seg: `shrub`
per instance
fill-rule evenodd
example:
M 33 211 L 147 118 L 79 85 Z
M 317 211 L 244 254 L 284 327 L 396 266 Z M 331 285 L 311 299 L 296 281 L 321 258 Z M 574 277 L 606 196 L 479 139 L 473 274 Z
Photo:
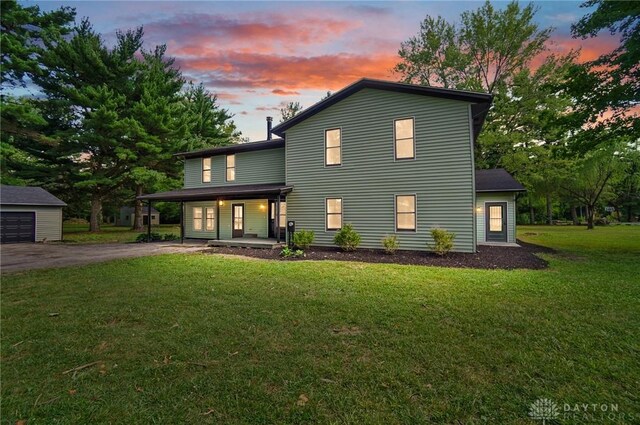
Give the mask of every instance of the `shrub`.
M 343 251 L 355 251 L 358 246 L 359 246 L 361 239 L 360 235 L 354 230 L 352 224 L 345 224 L 336 234 L 334 238 L 334 243 L 340 247 L 341 247 Z
M 304 251 L 300 250 L 301 249 L 295 250 L 295 251 L 288 247 L 284 247 L 281 252 L 280 255 L 286 258 L 294 257 L 298 258 L 304 256 Z
M 292 240 L 293 244 L 300 249 L 305 250 L 309 248 L 313 242 L 315 236 L 313 230 L 307 230 L 301 229 L 301 230 L 294 232 Z
M 163 240 L 166 241 L 171 241 L 179 239 L 180 238 L 176 235 L 172 233 L 167 233 L 163 235 Z
M 455 238 L 455 234 L 444 229 L 436 228 L 431 229 L 431 234 L 434 241 L 434 245 L 432 249 L 438 255 L 442 256 L 450 252 L 453 247 L 453 242 Z
M 396 235 L 387 235 L 382 239 L 382 243 L 385 253 L 390 254 L 394 254 L 399 247 L 399 243 L 398 239 Z
M 148 242 L 161 241 L 163 240 L 163 236 L 161 234 L 153 232 L 150 236 L 150 240 L 148 237 L 147 233 L 142 233 L 137 236 L 135 241 L 139 243 Z

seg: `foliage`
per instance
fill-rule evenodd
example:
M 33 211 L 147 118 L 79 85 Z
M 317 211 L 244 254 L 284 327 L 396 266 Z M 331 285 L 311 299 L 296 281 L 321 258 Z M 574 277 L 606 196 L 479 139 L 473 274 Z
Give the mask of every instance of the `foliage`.
M 433 240 L 435 244 L 431 247 L 432 251 L 438 255 L 442 256 L 450 252 L 453 247 L 455 237 L 455 233 L 450 232 L 444 229 L 438 228 L 433 228 L 430 232 Z
M 340 247 L 344 251 L 355 251 L 360 244 L 361 238 L 350 223 L 346 223 L 341 229 L 337 231 L 334 237 L 334 243 Z
M 383 238 L 381 242 L 384 249 L 385 253 L 390 254 L 395 254 L 395 253 L 399 248 L 399 244 L 400 246 L 398 239 L 396 235 L 388 235 Z
M 138 235 L 135 241 L 136 242 L 140 243 L 147 242 L 151 242 L 162 241 L 163 239 L 163 235 L 159 233 L 155 232 L 153 232 L 149 235 L 146 233 L 142 233 Z
M 281 116 L 281 123 L 292 118 L 305 108 L 299 102 L 288 102 L 282 106 L 280 110 Z
M 167 233 L 163 234 L 163 240 L 166 241 L 173 241 L 179 239 L 179 236 L 173 233 Z
M 292 240 L 293 244 L 297 247 L 303 250 L 307 250 L 312 244 L 315 238 L 315 234 L 313 230 L 308 230 L 302 229 L 294 232 Z
M 304 256 L 305 255 L 303 250 L 299 249 L 294 250 L 288 247 L 284 247 L 281 251 L 280 255 L 286 258 L 299 258 Z

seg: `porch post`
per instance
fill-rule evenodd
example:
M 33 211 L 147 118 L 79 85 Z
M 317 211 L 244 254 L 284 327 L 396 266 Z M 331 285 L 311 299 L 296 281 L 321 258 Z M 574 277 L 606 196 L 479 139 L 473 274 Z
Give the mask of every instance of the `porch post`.
M 216 218 L 215 216 L 216 224 L 216 240 L 220 240 L 220 197 L 216 198 Z
M 147 238 L 147 242 L 151 242 L 151 213 L 152 203 L 150 199 L 148 202 L 148 218 Z
M 280 243 L 280 194 L 278 194 L 278 198 L 277 199 L 275 216 L 276 232 L 277 243 Z
M 184 203 L 182 200 L 180 203 L 180 228 L 181 244 L 185 243 L 184 242 Z

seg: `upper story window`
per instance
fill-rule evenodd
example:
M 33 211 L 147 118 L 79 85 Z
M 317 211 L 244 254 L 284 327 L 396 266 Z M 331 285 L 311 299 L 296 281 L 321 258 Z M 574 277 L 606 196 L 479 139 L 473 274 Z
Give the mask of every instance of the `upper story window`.
M 416 195 L 396 195 L 395 199 L 396 207 L 395 205 L 396 215 L 396 231 L 416 231 Z
M 341 229 L 342 225 L 342 198 L 326 198 L 326 230 L 337 230 Z
M 235 181 L 235 155 L 231 154 L 226 156 L 226 181 Z
M 403 159 L 415 159 L 414 118 L 407 118 L 405 119 L 399 119 L 394 121 L 394 142 L 395 158 L 396 160 Z
M 325 131 L 325 165 L 332 166 L 341 165 L 341 129 L 331 129 Z
M 212 161 L 211 157 L 207 157 L 209 158 L 202 158 L 202 183 L 211 182 L 211 165 Z

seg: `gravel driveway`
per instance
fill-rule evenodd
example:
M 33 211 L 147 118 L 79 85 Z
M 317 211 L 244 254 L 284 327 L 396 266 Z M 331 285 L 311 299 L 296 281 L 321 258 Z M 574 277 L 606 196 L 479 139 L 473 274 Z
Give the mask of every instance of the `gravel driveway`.
M 206 249 L 206 244 L 195 244 L 191 243 L 182 245 L 171 242 L 166 243 L 136 244 L 46 244 L 41 243 L 13 244 L 5 244 L 0 247 L 0 269 L 3 274 L 8 273 L 35 269 L 60 267 L 89 264 L 123 258 L 128 258 L 171 253 L 180 253 L 197 252 Z

